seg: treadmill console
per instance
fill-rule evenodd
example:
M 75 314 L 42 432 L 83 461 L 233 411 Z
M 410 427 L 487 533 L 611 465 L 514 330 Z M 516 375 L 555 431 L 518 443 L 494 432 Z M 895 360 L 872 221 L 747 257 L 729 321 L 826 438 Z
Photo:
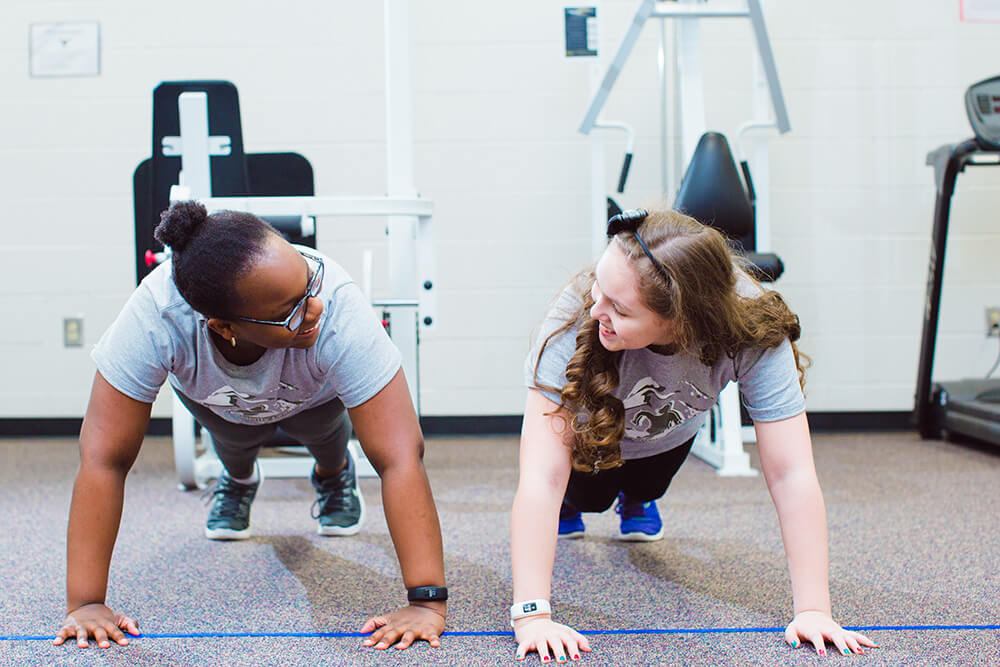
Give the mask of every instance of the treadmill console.
M 967 113 L 978 143 L 985 149 L 1000 151 L 1000 75 L 974 84 L 968 89 L 965 99 Z

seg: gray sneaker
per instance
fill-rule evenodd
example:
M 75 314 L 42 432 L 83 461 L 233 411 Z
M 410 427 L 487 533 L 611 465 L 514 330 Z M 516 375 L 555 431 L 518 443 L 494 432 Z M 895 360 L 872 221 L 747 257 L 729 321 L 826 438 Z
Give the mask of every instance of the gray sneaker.
M 250 522 L 250 508 L 260 484 L 259 472 L 257 482 L 250 485 L 242 484 L 231 479 L 224 469 L 215 485 L 204 494 L 212 496 L 211 507 L 204 532 L 208 539 L 219 540 L 242 540 L 251 537 Z
M 354 457 L 348 450 L 347 457 L 347 464 L 341 472 L 329 478 L 321 479 L 317 478 L 315 466 L 311 475 L 311 482 L 319 496 L 312 506 L 312 517 L 317 520 L 317 534 L 328 536 L 344 536 L 357 534 L 360 530 L 365 514 L 365 504 L 357 484 Z

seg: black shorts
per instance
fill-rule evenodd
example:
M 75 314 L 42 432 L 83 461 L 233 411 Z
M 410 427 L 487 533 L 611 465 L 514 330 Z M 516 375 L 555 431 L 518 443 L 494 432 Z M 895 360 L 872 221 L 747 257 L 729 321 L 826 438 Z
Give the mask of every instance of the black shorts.
M 626 460 L 622 466 L 595 473 L 572 470 L 563 501 L 581 512 L 602 512 L 610 507 L 620 492 L 624 492 L 630 502 L 646 502 L 658 499 L 665 493 L 671 481 L 690 451 L 693 444 L 694 437 L 680 446 L 663 453 L 649 457 Z

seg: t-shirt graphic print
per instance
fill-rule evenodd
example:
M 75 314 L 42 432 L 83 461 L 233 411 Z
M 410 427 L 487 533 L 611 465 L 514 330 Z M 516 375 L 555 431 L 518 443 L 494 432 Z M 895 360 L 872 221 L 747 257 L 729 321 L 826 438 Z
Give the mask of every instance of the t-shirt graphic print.
M 224 410 L 225 414 L 238 423 L 268 423 L 279 420 L 282 416 L 297 409 L 303 402 L 279 396 L 267 397 L 259 397 L 239 391 L 230 386 L 226 385 L 214 391 L 200 403 L 204 405 L 219 408 L 229 408 Z M 296 387 L 280 382 L 280 389 L 288 391 L 299 391 Z
M 702 412 L 714 402 L 713 398 L 688 381 L 681 381 L 681 387 L 674 391 L 668 390 L 651 377 L 645 376 L 636 381 L 623 400 L 625 411 L 625 437 L 631 440 L 653 440 L 661 437 L 686 420 Z

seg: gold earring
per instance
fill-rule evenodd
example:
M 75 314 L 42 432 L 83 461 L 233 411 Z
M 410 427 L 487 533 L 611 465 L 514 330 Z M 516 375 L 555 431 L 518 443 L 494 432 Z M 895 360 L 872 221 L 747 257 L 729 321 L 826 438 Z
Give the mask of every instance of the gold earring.
M 237 340 L 235 336 L 232 336 L 231 339 L 231 343 L 234 348 L 237 346 Z

